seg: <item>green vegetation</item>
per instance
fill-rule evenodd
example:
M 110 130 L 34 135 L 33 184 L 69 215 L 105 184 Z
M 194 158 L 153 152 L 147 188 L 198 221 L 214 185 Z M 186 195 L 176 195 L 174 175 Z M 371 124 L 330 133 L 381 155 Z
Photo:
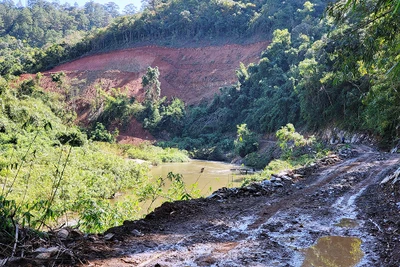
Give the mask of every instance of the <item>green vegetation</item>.
M 122 146 L 91 141 L 96 139 L 109 142 L 114 140 L 101 124 L 96 124 L 96 128 L 91 134 L 91 140 L 75 126 L 71 123 L 73 114 L 60 100 L 60 95 L 44 93 L 33 80 L 25 81 L 11 89 L 5 79 L 0 79 L 1 104 L 0 115 L 0 206 L 0 238 L 12 239 L 16 227 L 29 227 L 35 229 L 41 229 L 54 226 L 61 221 L 76 221 L 78 227 L 87 232 L 100 232 L 127 219 L 138 218 L 140 207 L 139 203 L 154 198 L 154 194 L 148 195 L 146 190 L 155 186 L 153 179 L 148 176 L 148 165 L 138 164 L 126 158 L 126 154 L 133 158 L 149 159 L 155 162 L 183 161 L 188 159 L 186 154 L 174 149 L 165 150 L 148 145 L 139 147 Z M 161 187 L 162 195 L 169 200 L 189 198 L 182 178 L 177 177 L 173 191 L 165 191 Z M 107 201 L 119 191 L 130 191 L 130 198 L 121 203 L 114 205 Z
M 249 154 L 258 150 L 258 143 L 256 135 L 253 133 L 248 129 L 246 124 L 242 124 L 237 126 L 237 137 L 234 143 L 236 153 L 242 157 L 244 157 Z
M 145 160 L 150 162 L 154 165 L 157 165 L 161 163 L 170 162 L 186 162 L 190 160 L 188 154 L 182 151 L 175 148 L 168 148 L 162 149 L 164 148 L 154 146 L 144 143 L 140 145 L 132 147 L 130 146 L 126 148 L 126 153 L 130 158 L 135 159 L 140 159 Z
M 271 160 L 263 169 L 261 173 L 250 176 L 243 181 L 243 185 L 246 185 L 254 181 L 260 181 L 271 178 L 271 175 L 287 170 L 291 170 L 308 165 L 328 155 L 330 151 L 322 144 L 317 142 L 313 136 L 306 138 L 295 130 L 294 126 L 292 124 L 288 124 L 282 127 L 275 133 L 278 140 L 278 143 L 282 151 L 280 158 Z

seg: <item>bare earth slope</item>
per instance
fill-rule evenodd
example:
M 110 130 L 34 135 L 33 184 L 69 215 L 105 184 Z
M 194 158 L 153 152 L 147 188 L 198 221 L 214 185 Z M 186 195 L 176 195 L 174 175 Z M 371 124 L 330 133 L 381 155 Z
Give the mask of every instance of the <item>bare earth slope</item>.
M 221 189 L 208 198 L 183 202 L 166 203 L 141 221 L 125 222 L 123 226 L 110 229 L 104 237 L 94 237 L 94 242 L 87 247 L 88 266 L 335 266 L 346 267 L 358 262 L 357 255 L 363 258 L 356 266 L 397 266 L 400 259 L 400 245 L 397 232 L 400 222 L 399 204 L 400 198 L 398 190 L 386 185 L 379 184 L 384 177 L 400 166 L 399 155 L 381 153 L 364 146 L 357 146 L 352 152 L 353 157 L 349 159 L 342 159 L 332 156 L 311 167 L 299 170 L 279 181 L 255 184 L 239 189 Z M 307 249 L 324 236 L 330 236 L 328 249 Z M 352 244 L 340 237 L 359 237 Z M 339 255 L 335 254 L 333 247 L 338 250 Z M 306 253 L 315 255 L 305 258 Z M 357 250 L 360 244 L 363 252 Z
M 204 98 L 210 98 L 217 92 L 220 87 L 233 84 L 237 81 L 235 72 L 241 61 L 246 65 L 259 60 L 261 52 L 268 46 L 268 42 L 260 42 L 246 45 L 231 45 L 191 48 L 172 48 L 152 46 L 141 47 L 88 56 L 56 67 L 47 73 L 63 71 L 72 79 L 82 80 L 82 93 L 90 95 L 93 91 L 94 85 L 100 83 L 105 90 L 112 87 L 125 88 L 132 94 L 140 99 L 144 96 L 141 84 L 141 77 L 145 74 L 147 67 L 158 67 L 160 71 L 161 92 L 163 96 L 180 98 L 187 103 L 197 103 Z

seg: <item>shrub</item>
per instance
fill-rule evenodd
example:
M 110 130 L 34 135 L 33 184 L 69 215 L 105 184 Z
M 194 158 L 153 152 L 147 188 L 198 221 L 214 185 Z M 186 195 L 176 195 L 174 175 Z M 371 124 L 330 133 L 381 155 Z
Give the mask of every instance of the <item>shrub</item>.
M 115 130 L 114 133 L 110 133 L 101 122 L 97 122 L 95 128 L 90 134 L 90 139 L 94 141 L 98 141 L 103 142 L 113 143 L 116 141 L 116 137 L 118 134 L 118 129 Z
M 252 132 L 248 129 L 246 124 L 242 124 L 237 126 L 237 137 L 234 143 L 236 153 L 242 157 L 244 157 L 248 154 L 254 152 L 258 149 L 258 143 L 256 134 Z

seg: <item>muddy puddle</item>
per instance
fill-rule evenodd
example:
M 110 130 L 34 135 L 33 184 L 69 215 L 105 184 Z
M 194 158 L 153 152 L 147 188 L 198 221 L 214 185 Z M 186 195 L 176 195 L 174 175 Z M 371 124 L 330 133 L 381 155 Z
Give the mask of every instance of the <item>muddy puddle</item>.
M 317 244 L 305 250 L 305 259 L 301 267 L 350 267 L 354 266 L 363 258 L 364 254 L 361 249 L 361 239 L 354 237 L 332 236 L 326 236 L 318 239 Z
M 340 227 L 345 228 L 355 228 L 359 226 L 358 222 L 356 220 L 348 218 L 342 218 L 339 222 L 334 225 Z

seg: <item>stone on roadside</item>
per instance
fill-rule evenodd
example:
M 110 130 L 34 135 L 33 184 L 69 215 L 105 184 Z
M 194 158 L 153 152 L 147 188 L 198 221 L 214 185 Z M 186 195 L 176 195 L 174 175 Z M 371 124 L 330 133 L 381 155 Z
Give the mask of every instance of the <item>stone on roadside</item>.
M 109 233 L 104 236 L 104 240 L 108 241 L 111 240 L 114 236 L 114 234 L 110 233 Z
M 69 231 L 67 229 L 64 228 L 60 229 L 57 233 L 57 237 L 61 239 L 67 239 L 69 235 Z

